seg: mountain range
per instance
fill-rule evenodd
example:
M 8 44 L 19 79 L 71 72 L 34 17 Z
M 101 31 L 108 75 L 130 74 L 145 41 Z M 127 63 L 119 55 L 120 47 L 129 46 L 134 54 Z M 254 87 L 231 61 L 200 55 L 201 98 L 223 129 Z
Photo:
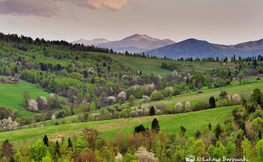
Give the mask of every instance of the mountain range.
M 167 39 L 162 40 L 145 35 L 137 34 L 130 36 L 118 41 L 110 41 L 102 38 L 98 39 L 88 40 L 82 39 L 71 43 L 77 43 L 87 45 L 93 45 L 99 47 L 103 47 L 107 48 L 112 49 L 117 52 L 124 52 L 126 51 L 140 53 L 144 52 L 147 55 L 154 55 L 158 57 L 164 57 L 164 56 L 175 59 L 183 57 L 184 58 L 193 57 L 193 58 L 197 57 L 201 58 L 214 57 L 214 58 L 218 56 L 219 58 L 230 57 L 234 55 L 243 57 L 263 55 L 263 39 L 255 41 L 252 41 L 241 43 L 234 45 L 226 45 L 210 43 L 210 42 L 202 40 L 198 40 L 193 38 L 189 39 L 176 43 L 174 41 Z
M 179 58 L 183 57 L 184 58 L 193 57 L 193 58 L 197 57 L 201 58 L 214 57 L 214 58 L 218 56 L 220 58 L 228 57 L 232 57 L 234 55 L 243 57 L 254 56 L 263 55 L 263 39 L 256 41 L 251 41 L 234 45 L 223 45 L 210 43 L 206 41 L 194 39 L 192 38 L 186 40 L 159 48 L 151 50 L 145 52 L 145 54 L 152 55 L 154 55 L 158 57 L 163 57 L 165 56 L 171 58 Z
M 82 39 L 75 41 L 72 42 L 73 44 L 76 43 L 87 45 L 93 45 L 99 47 L 103 47 L 107 48 L 112 49 L 117 52 L 124 52 L 126 51 L 139 53 L 166 46 L 175 43 L 174 41 L 168 39 L 164 39 L 162 40 L 145 35 L 136 34 L 125 38 L 121 40 L 115 41 L 110 41 L 102 38 L 98 39 L 88 40 Z

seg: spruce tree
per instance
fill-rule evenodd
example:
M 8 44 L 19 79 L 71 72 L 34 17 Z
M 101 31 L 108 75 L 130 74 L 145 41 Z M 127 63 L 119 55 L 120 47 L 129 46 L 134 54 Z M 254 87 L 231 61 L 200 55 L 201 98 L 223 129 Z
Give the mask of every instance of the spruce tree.
M 215 99 L 213 95 L 212 98 L 211 96 L 209 100 L 210 108 L 215 108 Z
M 72 142 L 70 138 L 68 138 L 68 147 L 71 147 L 72 148 L 73 144 L 72 146 Z
M 135 133 L 145 132 L 146 129 L 145 128 L 142 124 L 136 127 L 135 128 L 134 133 Z
M 211 123 L 209 123 L 208 127 L 211 132 L 212 127 Z
M 154 116 L 155 115 L 155 111 L 153 105 L 150 110 L 150 116 Z
M 259 95 L 257 100 L 257 104 L 261 105 L 261 96 Z
M 154 120 L 152 122 L 152 130 L 157 130 L 158 133 L 160 129 L 160 127 L 158 121 L 155 117 Z
M 45 135 L 43 139 L 44 145 L 48 146 L 48 137 Z

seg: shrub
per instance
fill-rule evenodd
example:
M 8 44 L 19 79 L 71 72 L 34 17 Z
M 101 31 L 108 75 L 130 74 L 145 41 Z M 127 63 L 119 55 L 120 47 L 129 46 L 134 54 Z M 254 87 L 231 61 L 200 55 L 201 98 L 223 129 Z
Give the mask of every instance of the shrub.
M 161 111 L 159 111 L 155 114 L 158 115 L 163 115 L 163 112 Z
M 67 124 L 66 120 L 62 120 L 61 123 L 62 124 Z
M 228 94 L 226 91 L 220 91 L 222 92 L 218 95 L 221 97 L 225 98 Z

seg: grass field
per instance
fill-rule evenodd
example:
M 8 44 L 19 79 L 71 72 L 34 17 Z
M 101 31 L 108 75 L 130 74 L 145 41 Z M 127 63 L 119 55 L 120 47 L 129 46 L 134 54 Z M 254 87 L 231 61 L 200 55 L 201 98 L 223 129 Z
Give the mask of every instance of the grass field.
M 110 54 L 95 52 L 88 52 L 92 54 L 104 55 L 108 56 L 129 66 L 133 69 L 141 71 L 140 70 L 144 73 L 152 73 L 155 75 L 160 75 L 164 77 L 169 74 L 172 74 L 172 71 L 165 69 L 161 68 L 161 66 L 162 62 L 166 62 L 169 64 L 175 61 L 164 60 L 152 59 L 148 59 L 144 58 L 120 55 L 114 54 Z M 180 61 L 176 62 L 181 65 L 178 66 L 178 70 L 180 70 L 184 72 L 192 71 L 193 69 L 197 71 L 203 71 L 208 70 L 212 68 L 216 68 L 220 66 L 218 62 L 208 62 L 202 65 L 200 62 Z M 228 68 L 234 68 L 237 66 L 233 63 L 229 63 L 229 64 L 225 66 Z M 194 67 L 189 67 L 191 65 Z
M 189 100 L 192 106 L 200 101 L 208 101 L 209 97 L 213 96 L 217 99 L 220 99 L 219 95 L 221 91 L 225 91 L 231 96 L 237 93 L 237 94 L 241 95 L 242 93 L 245 97 L 249 97 L 253 92 L 254 88 L 260 88 L 262 92 L 263 90 L 263 77 L 259 77 L 262 79 L 254 83 L 252 83 L 239 85 L 239 82 L 231 82 L 231 85 L 229 86 L 219 88 L 207 89 L 207 87 L 204 87 L 201 89 L 203 93 L 193 92 L 191 92 L 175 96 L 171 98 L 167 98 L 163 100 L 144 103 L 141 101 L 137 101 L 137 103 L 135 104 L 142 103 L 142 107 L 148 107 L 149 104 L 158 103 L 162 103 L 166 105 L 168 109 L 170 109 L 174 108 L 175 104 L 178 102 L 184 103 Z M 257 81 L 256 80 L 256 78 L 252 78 L 250 79 L 246 79 L 251 82 Z
M 106 140 L 113 140 L 117 132 L 121 131 L 125 133 L 133 133 L 135 126 L 142 124 L 146 127 L 150 127 L 153 119 L 156 118 L 158 119 L 160 127 L 168 131 L 168 133 L 178 133 L 180 126 L 184 126 L 186 129 L 186 136 L 193 136 L 196 131 L 207 128 L 208 123 L 211 123 L 214 127 L 218 122 L 222 123 L 224 119 L 225 119 L 231 116 L 231 111 L 235 106 L 231 107 L 225 107 L 200 111 L 172 115 L 152 116 L 136 118 L 120 119 L 99 121 L 80 123 L 76 123 L 54 126 L 39 127 L 35 128 L 26 129 L 22 129 L 13 131 L 5 132 L 0 133 L 0 144 L 7 138 L 16 148 L 20 148 L 28 144 L 33 144 L 37 139 L 42 139 L 45 134 L 51 139 L 55 139 L 63 137 L 66 138 L 71 137 L 74 132 L 80 132 L 82 128 L 91 127 L 102 131 L 100 137 Z
M 24 89 L 27 89 L 29 92 L 31 99 L 35 99 L 39 96 L 43 96 L 47 98 L 50 94 L 46 92 L 42 89 L 37 89 L 35 85 L 24 81 L 22 81 L 21 84 L 13 85 L 15 84 L 4 84 L 0 83 L 0 105 L 10 108 L 12 108 L 18 111 L 18 117 L 24 116 L 28 116 L 36 114 L 33 112 L 27 111 L 23 109 L 23 108 L 20 104 L 22 101 L 22 93 Z M 60 97 L 58 98 L 62 99 L 64 98 Z

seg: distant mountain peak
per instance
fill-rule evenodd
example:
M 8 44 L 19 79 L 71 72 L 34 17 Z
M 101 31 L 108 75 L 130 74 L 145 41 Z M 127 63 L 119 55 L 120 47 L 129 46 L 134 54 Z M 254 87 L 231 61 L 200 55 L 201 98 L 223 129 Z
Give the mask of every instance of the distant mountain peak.
M 90 40 L 80 39 L 82 40 L 71 42 L 74 43 L 78 43 L 87 45 L 91 45 L 92 44 L 96 46 L 108 48 L 118 52 L 123 52 L 127 51 L 131 52 L 135 52 L 139 53 L 144 51 L 153 49 L 166 46 L 171 44 L 175 43 L 174 41 L 167 39 L 162 40 L 155 38 L 153 38 L 145 34 L 136 34 L 129 36 L 124 38 L 124 39 L 117 41 L 109 41 L 103 38 L 101 38 Z

